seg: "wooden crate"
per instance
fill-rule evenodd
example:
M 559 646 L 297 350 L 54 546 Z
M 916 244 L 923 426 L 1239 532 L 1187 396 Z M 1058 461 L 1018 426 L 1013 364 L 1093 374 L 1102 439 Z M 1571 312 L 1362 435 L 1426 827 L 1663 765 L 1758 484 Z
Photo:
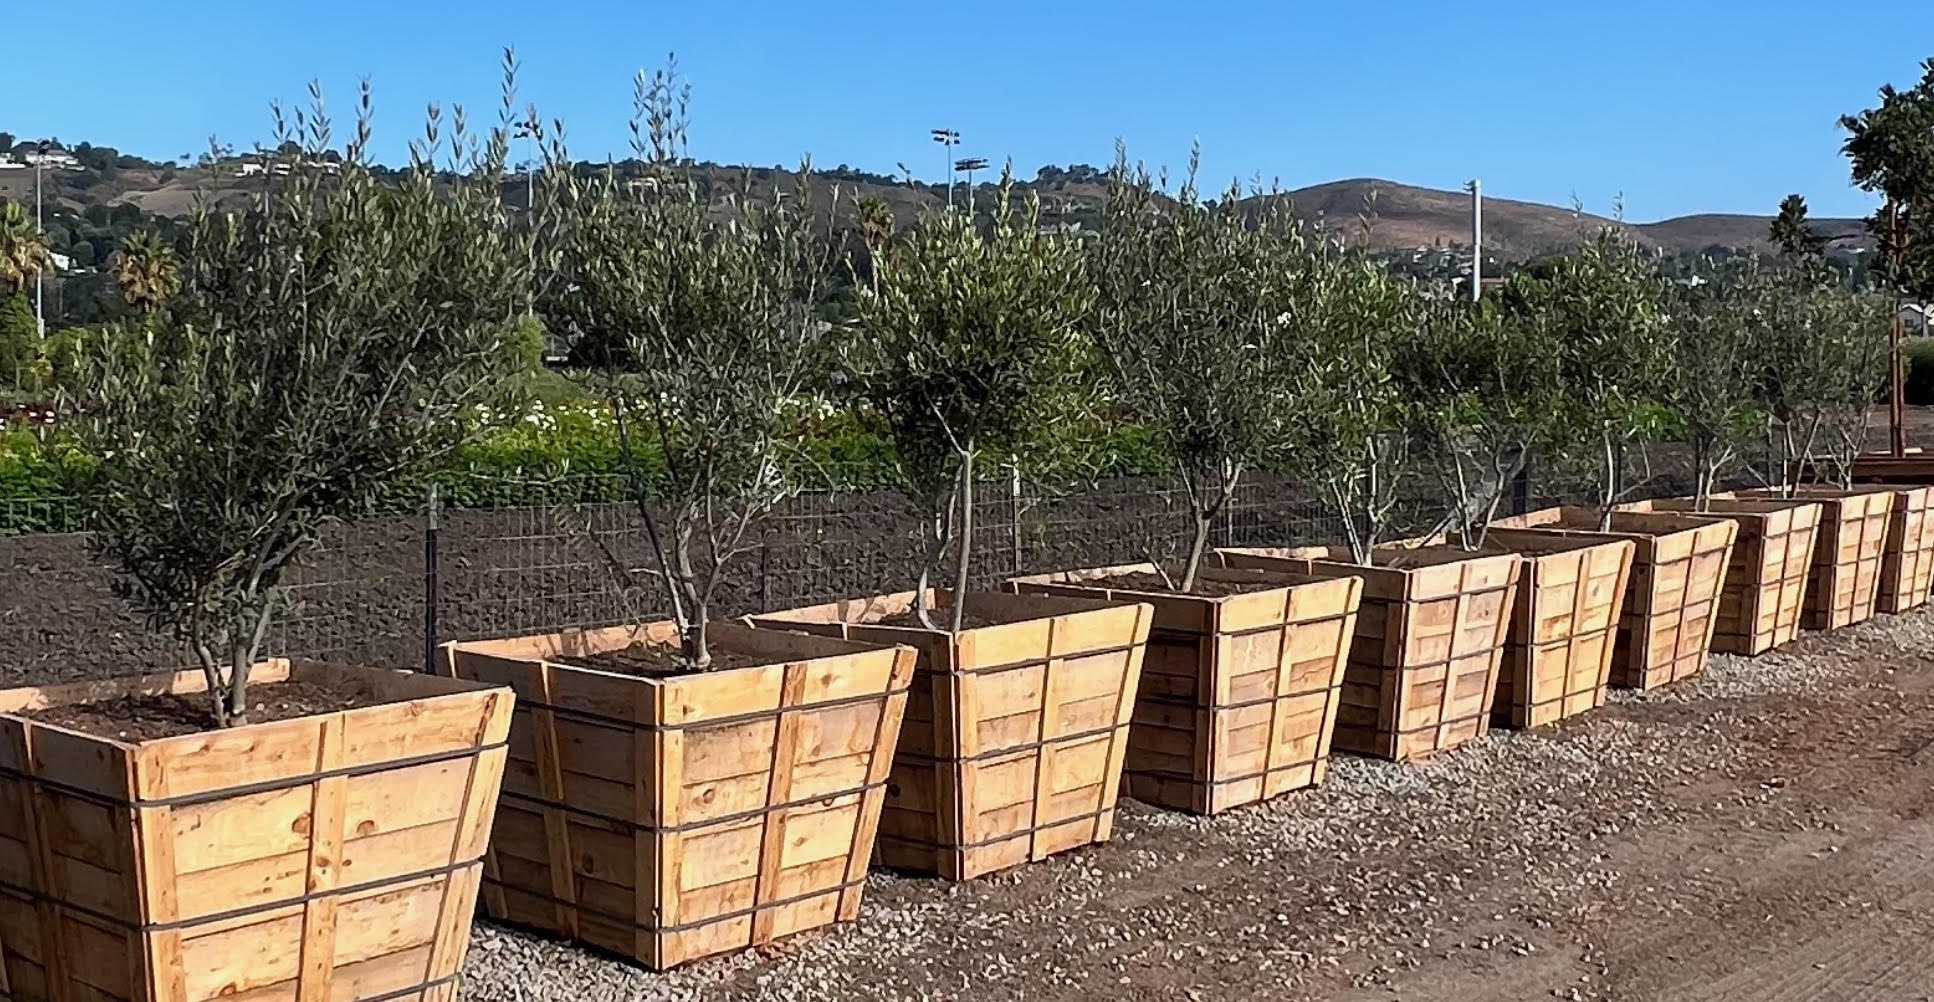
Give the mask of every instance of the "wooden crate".
M 452 1000 L 471 925 L 514 699 L 505 689 L 421 675 L 273 660 L 252 669 L 255 685 L 294 678 L 361 693 L 375 702 L 352 710 L 139 742 L 122 742 L 39 723 L 18 714 L 44 707 L 145 693 L 205 693 L 201 671 L 0 692 L 0 990 L 10 998 L 59 1002 L 309 1002 L 313 1000 Z
M 1737 522 L 1739 530 L 1725 577 L 1719 614 L 1711 646 L 1713 651 L 1752 656 L 1785 644 L 1796 638 L 1803 612 L 1820 516 L 1820 505 L 1815 501 L 1731 498 L 1712 498 L 1708 514 Z M 1635 503 L 1656 511 L 1695 511 L 1696 503 L 1687 497 Z
M 1890 515 L 1877 603 L 1877 611 L 1898 614 L 1927 603 L 1934 588 L 1934 488 L 1908 485 L 1890 485 L 1896 500 Z
M 1487 539 L 1486 550 L 1517 553 L 1523 562 L 1493 708 L 1493 723 L 1518 728 L 1538 727 L 1603 706 L 1635 548 L 1634 542 L 1614 536 L 1527 534 Z
M 973 593 L 966 596 L 965 613 L 978 623 L 957 634 L 878 622 L 912 608 L 913 592 L 844 601 L 751 618 L 760 627 L 804 630 L 871 643 L 903 643 L 919 651 L 900 740 L 889 778 L 875 857 L 884 866 L 962 881 L 1107 839 L 1111 833 L 1136 689 L 1152 615 L 1151 606 L 1089 599 Z M 929 598 L 943 624 L 951 613 L 951 593 L 937 589 Z
M 1356 632 L 1346 670 L 1334 742 L 1336 749 L 1397 760 L 1421 758 L 1487 733 L 1505 638 L 1521 565 L 1515 554 L 1472 554 L 1452 546 L 1379 548 L 1374 566 L 1354 565 L 1341 547 L 1218 549 L 1224 564 L 1329 577 L 1361 576 L 1365 582 Z
M 1820 503 L 1821 510 L 1801 627 L 1812 630 L 1836 629 L 1871 619 L 1876 610 L 1885 558 L 1887 537 L 1895 496 L 1891 490 L 1859 489 L 1848 491 L 1815 486 L 1801 486 L 1796 496 Z M 1728 495 L 1742 497 L 1779 498 L 1777 490 L 1756 488 Z
M 1934 583 L 1934 517 L 1930 517 L 1930 508 L 1934 506 L 1934 487 L 1899 484 L 1874 484 L 1855 487 L 1853 493 L 1883 490 L 1892 494 L 1894 500 L 1889 512 L 1876 598 L 1876 611 L 1897 614 L 1926 603 Z M 1822 485 L 1801 485 L 1798 490 L 1802 496 L 1839 496 L 1850 492 L 1839 488 Z
M 1869 453 L 1856 458 L 1850 471 L 1852 479 L 1856 484 L 1917 485 L 1934 485 L 1934 454 L 1927 453 L 1918 447 L 1908 447 L 1902 456 L 1895 457 L 1888 453 Z
M 1086 596 L 1151 605 L 1153 618 L 1137 692 L 1124 769 L 1124 792 L 1146 803 L 1209 815 L 1319 784 L 1326 774 L 1345 661 L 1361 595 L 1360 577 L 1326 579 L 1269 572 L 1206 567 L 1199 572 L 1203 580 L 1245 584 L 1249 589 L 1237 594 L 1210 596 L 1103 587 L 1088 582 L 1128 573 L 1155 571 L 1150 563 L 1020 577 L 1006 583 L 1022 594 Z
M 1608 679 L 1611 686 L 1645 690 L 1680 680 L 1702 671 L 1707 661 L 1738 526 L 1733 520 L 1696 515 L 1615 511 L 1607 534 L 1631 540 L 1635 548 Z M 1489 532 L 1505 546 L 1525 537 L 1571 534 L 1598 535 L 1598 513 L 1586 507 L 1554 507 L 1500 520 Z
M 489 916 L 593 944 L 657 969 L 778 940 L 793 933 L 856 918 L 912 670 L 913 650 L 717 623 L 708 627 L 713 646 L 770 663 L 658 679 L 576 667 L 570 658 L 627 647 L 637 641 L 676 642 L 675 625 L 664 623 L 445 645 L 446 665 L 455 675 L 509 685 L 518 695 L 503 793 L 488 859 L 483 899 Z

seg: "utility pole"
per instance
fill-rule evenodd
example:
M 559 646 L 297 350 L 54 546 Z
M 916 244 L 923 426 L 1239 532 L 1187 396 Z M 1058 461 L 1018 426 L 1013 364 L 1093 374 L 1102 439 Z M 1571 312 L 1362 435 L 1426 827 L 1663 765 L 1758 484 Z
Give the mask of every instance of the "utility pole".
M 943 146 L 943 171 L 947 185 L 947 207 L 951 211 L 953 207 L 953 163 L 952 150 L 962 141 L 957 130 L 942 128 L 931 129 L 932 140 Z
M 1481 294 L 1482 263 L 1483 257 L 1482 244 L 1482 196 L 1481 181 L 1473 178 L 1466 187 L 1471 194 L 1472 257 L 1471 300 L 1475 302 L 1479 301 Z

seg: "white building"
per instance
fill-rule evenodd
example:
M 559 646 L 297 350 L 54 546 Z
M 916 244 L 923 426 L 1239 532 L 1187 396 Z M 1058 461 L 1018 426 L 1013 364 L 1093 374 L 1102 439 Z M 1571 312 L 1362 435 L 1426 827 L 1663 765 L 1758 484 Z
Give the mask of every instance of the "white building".
M 58 169 L 78 171 L 83 169 L 79 161 L 64 150 L 52 149 L 42 152 L 34 148 L 24 148 L 17 147 L 16 152 L 19 159 L 24 166 L 38 166 L 44 169 Z

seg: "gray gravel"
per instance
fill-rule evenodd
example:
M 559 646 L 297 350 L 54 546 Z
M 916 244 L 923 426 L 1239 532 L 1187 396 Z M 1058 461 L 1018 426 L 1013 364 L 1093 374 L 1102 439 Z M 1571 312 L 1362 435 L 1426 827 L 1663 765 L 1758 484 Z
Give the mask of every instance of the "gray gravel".
M 1580 916 L 1625 879 L 1606 851 L 1619 839 L 1676 826 L 1698 805 L 1684 790 L 1696 778 L 1736 771 L 1750 712 L 1734 704 L 1754 697 L 1807 693 L 1844 682 L 1860 664 L 1934 653 L 1934 619 L 1916 612 L 1802 640 L 1754 660 L 1718 655 L 1699 677 L 1654 693 L 1617 693 L 1607 709 L 1535 733 L 1499 731 L 1421 766 L 1338 757 L 1325 787 L 1209 820 L 1124 802 L 1113 843 L 963 885 L 875 874 L 858 924 L 796 938 L 771 949 L 652 975 L 613 958 L 479 921 L 466 971 L 465 999 L 576 1002 L 580 1000 L 829 999 L 1229 998 L 1311 993 L 1343 982 L 1366 990 L 1388 985 L 1426 960 L 1467 952 L 1524 958 L 1536 952 L 1535 931 Z M 1556 997 L 1596 997 L 1588 971 L 1552 988 Z

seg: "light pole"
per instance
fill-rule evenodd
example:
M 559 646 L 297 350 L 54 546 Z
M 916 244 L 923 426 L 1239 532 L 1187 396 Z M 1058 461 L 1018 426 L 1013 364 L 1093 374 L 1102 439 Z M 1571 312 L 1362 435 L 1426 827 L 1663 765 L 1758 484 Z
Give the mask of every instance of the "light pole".
M 946 176 L 947 188 L 947 206 L 950 211 L 953 207 L 953 166 L 952 150 L 961 142 L 959 131 L 943 128 L 931 129 L 932 140 L 943 146 L 943 172 Z
M 1472 259 L 1471 297 L 1473 302 L 1479 301 L 1481 292 L 1482 246 L 1482 192 L 1480 179 L 1473 179 L 1468 183 L 1467 188 L 1471 195 L 1471 219 L 1473 250 Z
M 968 175 L 969 189 L 969 209 L 971 213 L 975 192 L 973 176 L 975 171 L 988 167 L 988 161 L 984 158 L 972 157 L 958 160 L 953 165 L 956 172 L 964 172 Z
M 42 207 L 42 195 L 44 162 L 50 145 L 45 139 L 36 143 L 35 176 L 35 215 L 36 237 L 45 252 L 45 234 Z M 35 273 L 35 311 L 37 336 L 44 341 L 46 334 L 43 279 L 44 267 L 37 266 Z

